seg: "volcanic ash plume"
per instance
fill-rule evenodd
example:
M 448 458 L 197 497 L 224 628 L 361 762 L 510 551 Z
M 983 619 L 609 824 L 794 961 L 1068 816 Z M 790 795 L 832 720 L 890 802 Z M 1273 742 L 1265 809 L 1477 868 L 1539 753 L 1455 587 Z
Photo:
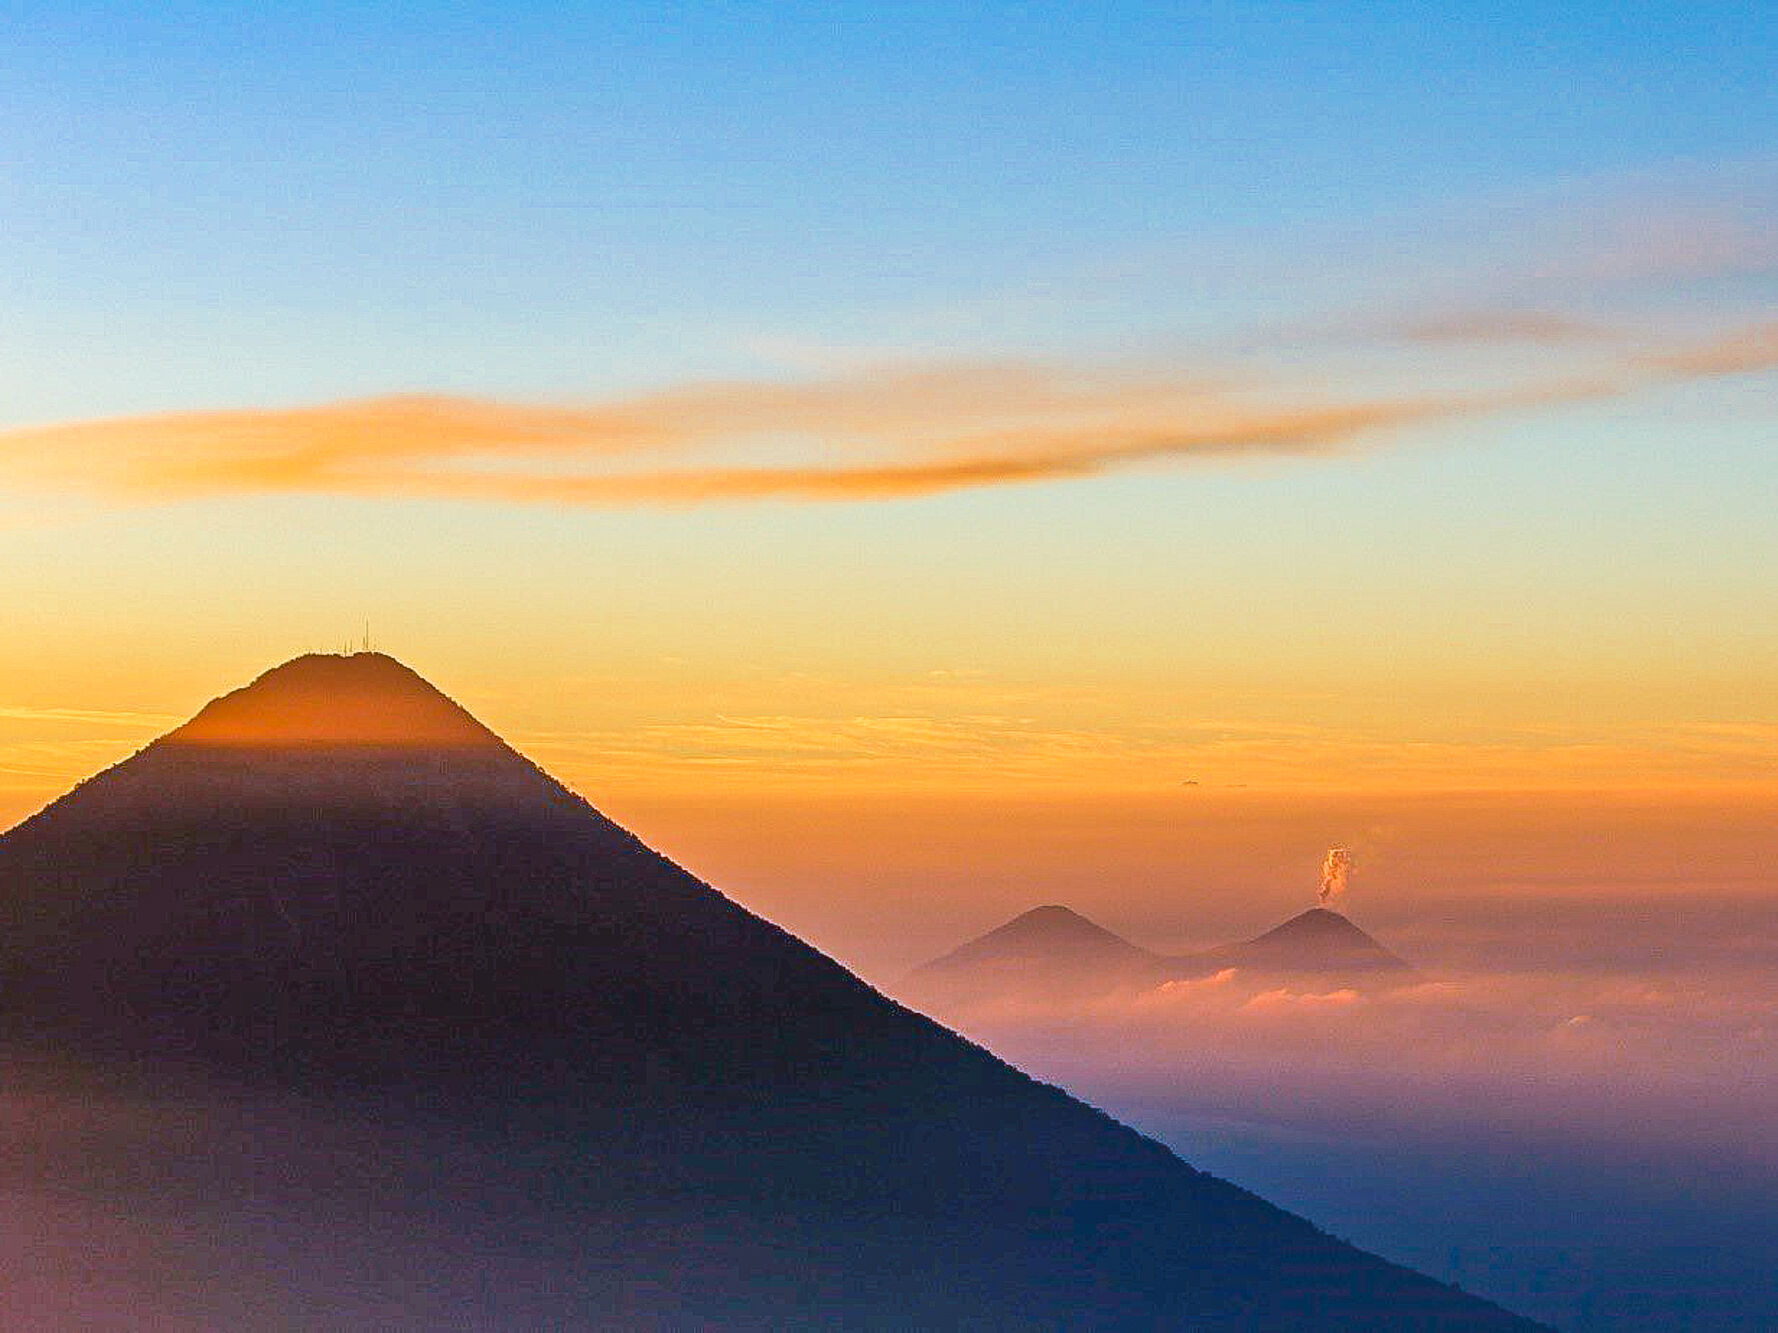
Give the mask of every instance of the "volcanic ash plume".
M 1345 895 L 1352 864 L 1352 854 L 1345 848 L 1333 848 L 1328 851 L 1322 863 L 1319 897 L 1319 904 L 1326 908 Z

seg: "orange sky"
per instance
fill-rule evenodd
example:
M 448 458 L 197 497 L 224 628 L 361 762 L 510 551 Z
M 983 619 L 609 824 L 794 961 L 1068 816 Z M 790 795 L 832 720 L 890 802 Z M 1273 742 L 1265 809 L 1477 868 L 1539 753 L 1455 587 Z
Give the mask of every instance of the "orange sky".
M 1773 381 L 1771 162 L 1763 157 L 1560 179 L 1255 232 L 1213 230 L 1041 259 L 994 287 L 963 280 L 921 302 L 707 311 L 685 321 L 710 337 L 668 346 L 586 302 L 581 344 L 496 319 L 474 301 L 405 335 L 363 331 L 303 358 L 234 356 L 206 329 L 201 373 L 158 375 L 147 336 L 58 378 L 0 370 L 0 625 L 0 825 L 9 824 L 278 662 L 365 632 L 592 800 L 818 942 L 903 959 L 918 938 L 1056 897 L 1138 915 L 1171 900 L 1180 861 L 1225 866 L 1192 909 L 1230 924 L 1293 899 L 1331 843 L 1355 848 L 1362 902 L 1433 903 L 1470 860 L 1495 858 L 1513 883 L 1631 878 L 1778 893 L 1745 815 L 1778 799 L 1778 616 L 1773 615 Z M 1404 826 L 1428 853 L 1424 874 L 1390 879 L 1377 830 Z M 385 312 L 411 313 L 404 288 L 383 293 Z
M 1351 908 L 1361 919 L 1398 928 L 1475 914 L 1489 899 L 1771 894 L 1768 868 L 1778 850 L 1778 788 L 1771 778 L 1771 727 L 1639 720 L 1626 703 L 1598 702 L 1585 721 L 1472 693 L 1464 717 L 1446 716 L 1435 699 L 1159 687 L 1151 682 L 1020 681 L 959 669 L 858 680 L 814 673 L 720 670 L 674 660 L 647 672 L 547 673 L 536 663 L 427 674 L 490 724 L 611 814 L 727 891 L 853 963 L 885 976 L 1037 902 L 1061 901 L 1160 943 L 1186 947 L 1251 930 L 1312 901 L 1321 851 L 1349 844 L 1359 860 Z M 10 822 L 175 724 L 205 701 L 201 664 L 171 656 L 162 677 L 127 662 L 94 663 L 96 678 L 77 689 L 56 671 L 21 671 L 0 717 L 0 818 Z M 114 690 L 124 708 L 94 707 Z

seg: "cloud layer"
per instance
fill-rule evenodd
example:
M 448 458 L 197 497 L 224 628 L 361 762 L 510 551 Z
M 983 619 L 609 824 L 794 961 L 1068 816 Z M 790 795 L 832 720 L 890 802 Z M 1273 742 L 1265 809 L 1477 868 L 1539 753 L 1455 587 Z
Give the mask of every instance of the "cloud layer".
M 800 381 L 707 383 L 575 407 L 421 395 L 391 396 L 305 407 L 203 411 L 34 426 L 0 432 L 0 456 L 14 485 L 142 504 L 229 494 L 304 493 L 594 507 L 662 506 L 771 500 L 814 502 L 886 500 L 1013 484 L 1073 480 L 1141 466 L 1261 456 L 1310 457 L 1350 448 L 1395 429 L 1466 417 L 1626 395 L 1655 383 L 1766 370 L 1778 364 L 1778 326 L 1766 325 L 1683 346 L 1638 354 L 1583 374 L 1530 376 L 1515 386 L 1470 395 L 1412 390 L 1347 399 L 1285 385 L 1229 387 L 1189 373 L 1135 375 L 1111 369 L 1019 363 L 972 363 L 849 373 Z M 1508 335 L 1537 344 L 1571 331 L 1552 319 L 1470 311 L 1419 330 L 1421 340 L 1459 343 Z

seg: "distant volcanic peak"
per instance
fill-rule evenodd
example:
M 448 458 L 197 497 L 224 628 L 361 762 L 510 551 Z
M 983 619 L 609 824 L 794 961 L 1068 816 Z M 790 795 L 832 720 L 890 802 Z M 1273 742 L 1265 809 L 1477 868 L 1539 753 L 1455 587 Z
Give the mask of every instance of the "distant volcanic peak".
M 1064 905 L 1052 904 L 1032 908 L 1014 918 L 999 929 L 1011 931 L 1016 928 L 1049 932 L 1060 931 L 1101 936 L 1111 933 Z
M 1346 938 L 1371 942 L 1371 937 L 1344 915 L 1325 907 L 1314 907 L 1301 912 L 1267 933 L 1273 936 L 1288 934 L 1307 936 Z
M 1065 906 L 1047 905 L 1028 910 L 999 927 L 916 970 L 923 973 L 961 969 L 982 965 L 1055 963 L 1073 966 L 1084 963 L 1130 965 L 1149 961 L 1155 956 Z
M 1299 968 L 1305 970 L 1358 967 L 1368 970 L 1409 970 L 1409 965 L 1340 913 L 1321 907 L 1309 909 L 1246 943 L 1228 946 L 1219 953 L 1237 958 L 1249 966 Z
M 363 652 L 350 655 L 306 654 L 273 669 L 243 688 L 212 701 L 190 721 L 166 737 L 168 743 L 226 746 L 500 747 L 499 738 L 407 666 L 381 653 Z
M 1128 941 L 1065 906 L 1047 905 L 1028 910 L 982 938 L 981 943 L 996 941 L 1006 944 L 1023 943 L 1055 947 L 1104 947 L 1114 949 L 1136 949 Z

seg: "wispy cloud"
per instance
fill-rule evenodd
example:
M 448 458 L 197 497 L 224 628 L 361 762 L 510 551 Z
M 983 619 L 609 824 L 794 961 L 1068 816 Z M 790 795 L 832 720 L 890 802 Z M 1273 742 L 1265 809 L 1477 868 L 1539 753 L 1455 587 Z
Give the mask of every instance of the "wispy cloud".
M 593 506 L 664 505 L 771 499 L 817 501 L 885 499 L 1015 483 L 1078 478 L 1156 460 L 1322 452 L 1372 431 L 1453 412 L 1455 404 L 1408 401 L 1262 406 L 1238 405 L 1187 376 L 1159 379 L 1026 365 L 969 365 L 853 375 L 786 384 L 705 384 L 588 407 L 546 407 L 463 398 L 399 396 L 299 408 L 184 413 L 42 426 L 0 433 L 0 452 L 14 481 L 147 502 L 231 493 L 298 492 L 451 498 Z M 696 459 L 663 469 L 663 455 Z M 753 464 L 761 453 L 794 461 Z
M 1616 286 L 1709 280 L 1771 272 L 1778 264 L 1778 235 L 1771 226 L 1771 210 L 1778 197 L 1778 170 L 1768 163 L 1744 182 L 1718 182 L 1715 189 L 1677 200 L 1670 196 L 1678 186 L 1672 179 L 1651 179 L 1625 185 L 1607 198 L 1593 200 L 1543 220 L 1543 255 L 1528 266 L 1530 277 L 1537 281 L 1572 281 Z
M 1769 325 L 1629 359 L 1582 378 L 1561 378 L 1553 368 L 1510 389 L 1470 395 L 1411 391 L 1341 401 L 1287 384 L 1256 386 L 1189 372 L 1138 374 L 1113 368 L 977 362 L 840 374 L 797 381 L 704 383 L 589 405 L 550 406 L 439 396 L 394 396 L 307 407 L 205 411 L 46 425 L 0 432 L 0 457 L 13 484 L 143 504 L 226 494 L 313 493 L 598 507 L 661 506 L 770 500 L 816 502 L 888 500 L 978 488 L 1080 479 L 1134 467 L 1256 457 L 1312 457 L 1344 450 L 1403 427 L 1624 395 L 1656 382 L 1769 369 L 1778 362 L 1778 326 Z M 1550 314 L 1465 314 L 1430 320 L 1406 332 L 1424 341 L 1511 340 L 1544 343 L 1581 336 L 1583 326 Z
M 352 490 L 369 478 L 424 464 L 434 466 L 464 457 L 571 455 L 583 459 L 667 443 L 640 423 L 601 410 L 547 407 L 434 396 L 406 395 L 285 409 L 217 410 L 118 418 L 17 429 L 0 435 L 0 447 L 13 477 L 146 499 L 246 491 Z
M 412 490 L 440 496 L 583 505 L 664 504 L 762 500 L 845 501 L 894 499 L 1010 484 L 1081 479 L 1147 462 L 1266 455 L 1310 455 L 1329 452 L 1365 433 L 1453 412 L 1451 405 L 1385 402 L 1234 419 L 1222 424 L 1159 426 L 1108 426 L 1098 429 L 1009 431 L 962 442 L 958 455 L 853 464 L 694 468 L 615 475 L 541 476 L 430 473 L 405 479 Z
M 1393 331 L 1409 341 L 1433 344 L 1563 344 L 1597 339 L 1608 335 L 1610 330 L 1594 322 L 1547 310 L 1501 309 L 1476 308 L 1450 311 L 1408 320 Z
M 1758 372 L 1778 368 L 1778 322 L 1771 322 L 1738 331 L 1697 346 L 1670 352 L 1650 358 L 1650 365 L 1672 374 L 1687 376 L 1708 376 Z
M 614 782 L 671 786 L 728 771 L 745 776 L 747 786 L 829 784 L 838 777 L 888 788 L 1111 791 L 1156 793 L 1182 799 L 1233 790 L 1318 792 L 1329 790 L 1329 774 L 1362 774 L 1365 789 L 1415 792 L 1634 791 L 1712 790 L 1770 794 L 1770 724 L 1752 723 L 1618 730 L 1606 736 L 1582 730 L 1453 730 L 1434 736 L 1255 720 L 1170 717 L 1158 700 L 1151 716 L 1104 718 L 1089 724 L 1039 697 L 1017 700 L 963 685 L 953 701 L 902 694 L 895 712 L 848 711 L 838 699 L 824 712 L 701 715 L 693 709 L 619 728 L 518 734 L 519 746 L 573 781 L 591 774 L 608 790 Z
M 183 719 L 171 714 L 74 709 L 70 708 L 40 708 L 20 706 L 0 705 L 0 719 L 12 721 L 61 723 L 94 726 L 123 726 L 128 728 L 175 725 Z

